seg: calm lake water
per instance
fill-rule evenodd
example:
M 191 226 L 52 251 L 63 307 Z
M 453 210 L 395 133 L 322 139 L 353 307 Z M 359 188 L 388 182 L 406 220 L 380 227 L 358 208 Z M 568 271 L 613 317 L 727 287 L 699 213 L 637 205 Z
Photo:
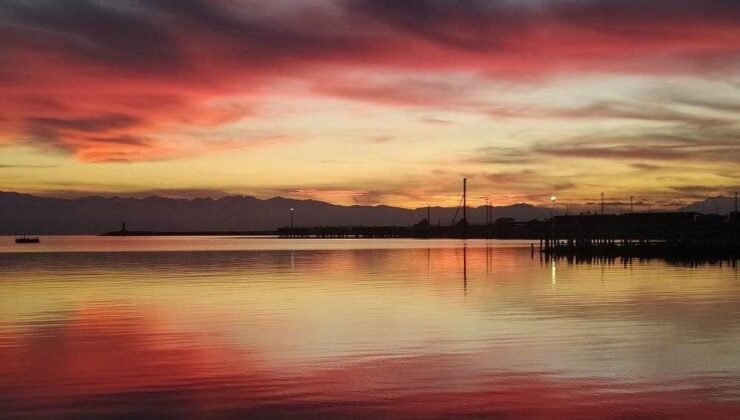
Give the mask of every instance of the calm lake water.
M 681 266 L 658 261 L 575 264 L 542 261 L 531 255 L 528 242 L 433 240 L 280 240 L 272 238 L 138 238 L 44 237 L 39 245 L 14 245 L 12 237 L 0 237 L 0 418 L 180 417 L 191 418 L 423 418 L 468 417 L 511 419 L 650 419 L 676 418 L 740 419 L 740 275 L 733 265 Z

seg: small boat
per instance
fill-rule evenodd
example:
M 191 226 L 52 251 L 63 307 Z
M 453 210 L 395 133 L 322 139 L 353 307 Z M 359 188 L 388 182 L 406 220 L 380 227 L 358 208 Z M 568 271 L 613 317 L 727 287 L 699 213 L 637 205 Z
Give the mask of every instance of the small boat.
M 29 244 L 40 243 L 40 241 L 39 237 L 35 237 L 25 234 L 20 236 L 16 236 L 15 241 L 16 244 Z

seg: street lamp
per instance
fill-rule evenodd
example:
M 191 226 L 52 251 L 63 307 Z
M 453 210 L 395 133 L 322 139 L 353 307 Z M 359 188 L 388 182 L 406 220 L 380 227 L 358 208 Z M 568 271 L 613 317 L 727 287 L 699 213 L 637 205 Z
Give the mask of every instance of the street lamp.
M 550 198 L 551 203 L 552 201 L 552 215 L 554 218 L 555 214 L 555 208 L 557 197 L 553 195 Z
M 552 201 L 552 216 L 550 226 L 551 231 L 550 234 L 550 247 L 554 247 L 556 243 L 555 236 L 555 207 L 557 198 L 554 194 L 550 198 L 551 203 Z
M 290 208 L 291 219 L 290 220 L 290 224 L 291 230 L 294 226 L 294 208 Z

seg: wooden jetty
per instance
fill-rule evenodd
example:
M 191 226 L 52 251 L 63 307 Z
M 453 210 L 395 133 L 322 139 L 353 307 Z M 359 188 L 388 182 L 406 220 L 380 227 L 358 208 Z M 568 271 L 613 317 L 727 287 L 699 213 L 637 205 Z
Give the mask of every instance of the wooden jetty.
M 665 257 L 688 258 L 740 258 L 740 213 L 734 212 L 728 216 L 680 212 L 659 213 L 631 213 L 619 215 L 595 215 L 557 216 L 545 221 L 516 222 L 512 219 L 501 219 L 492 224 L 478 225 L 429 226 L 425 221 L 414 226 L 402 227 L 397 226 L 301 227 L 288 227 L 277 229 L 279 238 L 344 239 L 357 238 L 419 238 L 502 239 L 533 239 L 539 242 L 539 250 L 548 257 L 608 258 L 623 257 L 650 258 Z M 536 252 L 533 244 L 532 253 Z
M 733 258 L 740 257 L 740 213 L 734 212 L 727 216 L 721 215 L 709 215 L 686 212 L 667 212 L 663 213 L 631 213 L 620 215 L 598 215 L 558 216 L 549 220 L 549 233 L 540 239 L 540 250 L 548 256 L 574 256 L 582 258 L 599 257 L 629 257 L 724 258 Z

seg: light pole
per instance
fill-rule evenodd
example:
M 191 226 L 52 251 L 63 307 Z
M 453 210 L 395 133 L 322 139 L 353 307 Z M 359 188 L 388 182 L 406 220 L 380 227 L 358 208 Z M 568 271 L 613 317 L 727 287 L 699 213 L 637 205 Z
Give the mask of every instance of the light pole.
M 294 208 L 290 208 L 290 216 L 291 214 L 290 223 L 290 228 L 292 229 L 294 226 Z
M 550 229 L 551 227 L 550 238 L 550 247 L 554 247 L 556 242 L 555 241 L 555 209 L 557 197 L 553 195 L 549 198 L 552 203 L 552 213 L 551 224 Z
M 555 215 L 555 209 L 557 197 L 553 195 L 553 196 L 550 197 L 550 201 L 552 202 L 552 216 L 554 219 Z

